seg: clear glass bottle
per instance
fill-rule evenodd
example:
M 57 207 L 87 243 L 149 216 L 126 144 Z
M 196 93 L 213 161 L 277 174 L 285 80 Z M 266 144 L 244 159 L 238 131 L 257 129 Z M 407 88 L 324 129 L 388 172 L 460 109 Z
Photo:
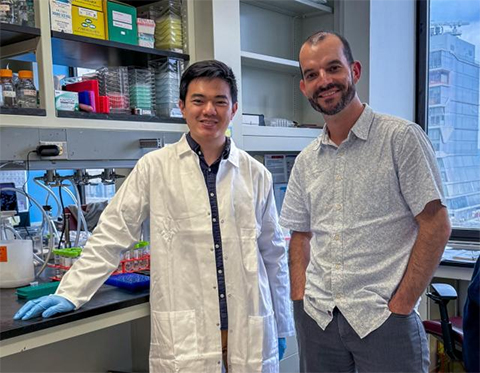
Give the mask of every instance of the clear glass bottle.
M 13 74 L 11 69 L 0 69 L 0 84 L 2 92 L 2 105 L 0 106 L 7 107 L 16 107 L 16 93 L 12 78 Z
M 28 25 L 29 17 L 29 8 L 27 2 L 27 0 L 13 0 L 14 14 L 14 23 L 22 26 L 26 26 Z
M 33 27 L 35 27 L 35 12 L 34 1 L 32 0 L 26 0 L 28 9 L 28 26 Z
M 45 221 L 42 227 L 42 238 L 43 246 L 48 248 L 50 236 L 50 230 L 49 225 L 51 225 L 53 220 L 52 213 L 51 214 L 52 207 L 49 205 L 44 205 L 43 208 L 45 211 L 48 217 L 48 221 Z
M 25 108 L 37 108 L 37 91 L 33 81 L 33 72 L 28 70 L 21 70 L 18 74 L 19 78 L 19 82 L 17 88 L 17 103 L 18 107 Z
M 0 22 L 5 23 L 11 24 L 15 23 L 14 10 L 13 1 L 11 0 L 0 0 Z

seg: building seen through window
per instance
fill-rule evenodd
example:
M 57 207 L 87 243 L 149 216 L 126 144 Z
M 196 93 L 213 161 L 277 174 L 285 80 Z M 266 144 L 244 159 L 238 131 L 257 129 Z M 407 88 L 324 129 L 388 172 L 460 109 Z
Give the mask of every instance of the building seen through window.
M 447 2 L 439 0 L 430 0 L 429 70 L 428 123 L 428 134 L 434 148 L 441 173 L 447 205 L 454 228 L 480 228 L 480 127 L 479 104 L 480 68 L 479 58 L 480 42 L 480 6 L 475 2 L 458 0 Z M 473 8 L 464 12 L 460 10 L 453 12 L 446 5 L 460 8 L 464 6 Z M 460 17 L 465 14 L 464 20 Z

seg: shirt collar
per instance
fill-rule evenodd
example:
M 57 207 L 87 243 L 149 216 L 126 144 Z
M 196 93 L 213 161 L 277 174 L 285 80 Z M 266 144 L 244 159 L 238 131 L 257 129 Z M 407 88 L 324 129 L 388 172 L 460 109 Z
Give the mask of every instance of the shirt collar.
M 239 164 L 239 151 L 234 142 L 230 137 L 226 137 L 225 147 L 222 153 L 221 157 L 231 163 L 237 168 Z M 200 151 L 200 145 L 191 137 L 190 133 L 188 133 L 183 135 L 179 142 L 178 155 L 181 156 L 187 153 L 191 153 L 192 151 L 198 154 L 198 151 Z
M 374 118 L 374 112 L 368 104 L 364 104 L 364 109 L 362 113 L 353 126 L 350 131 L 352 133 L 358 138 L 366 141 Z M 322 134 L 319 139 L 318 144 L 318 148 L 323 144 L 327 145 L 332 143 L 329 136 L 327 124 L 325 124 L 323 130 Z

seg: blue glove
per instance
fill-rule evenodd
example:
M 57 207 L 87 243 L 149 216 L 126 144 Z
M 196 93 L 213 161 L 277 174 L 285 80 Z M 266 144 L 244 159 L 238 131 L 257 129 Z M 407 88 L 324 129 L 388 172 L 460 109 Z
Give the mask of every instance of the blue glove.
M 52 316 L 58 313 L 62 313 L 71 311 L 75 309 L 75 305 L 62 296 L 54 295 L 50 295 L 48 296 L 44 296 L 34 300 L 27 302 L 14 316 L 14 320 L 26 320 L 42 315 L 42 317 L 47 318 Z
M 282 360 L 287 346 L 286 342 L 286 338 L 279 338 L 278 341 L 279 359 L 280 360 Z

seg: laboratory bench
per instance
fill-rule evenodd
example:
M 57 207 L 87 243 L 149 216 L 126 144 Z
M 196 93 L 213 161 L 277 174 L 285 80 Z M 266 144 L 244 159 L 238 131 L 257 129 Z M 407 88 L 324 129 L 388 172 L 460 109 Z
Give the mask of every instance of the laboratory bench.
M 130 292 L 113 286 L 103 285 L 90 300 L 78 310 L 45 319 L 38 317 L 28 321 L 13 320 L 14 315 L 26 301 L 17 299 L 14 289 L 0 289 L 0 365 L 9 371 L 63 371 L 83 371 L 132 370 L 136 360 L 141 360 L 144 367 L 148 361 L 149 331 L 149 290 Z M 43 356 L 51 356 L 61 354 L 55 362 L 47 359 L 38 365 Z M 85 359 L 85 355 L 90 356 L 92 359 Z

